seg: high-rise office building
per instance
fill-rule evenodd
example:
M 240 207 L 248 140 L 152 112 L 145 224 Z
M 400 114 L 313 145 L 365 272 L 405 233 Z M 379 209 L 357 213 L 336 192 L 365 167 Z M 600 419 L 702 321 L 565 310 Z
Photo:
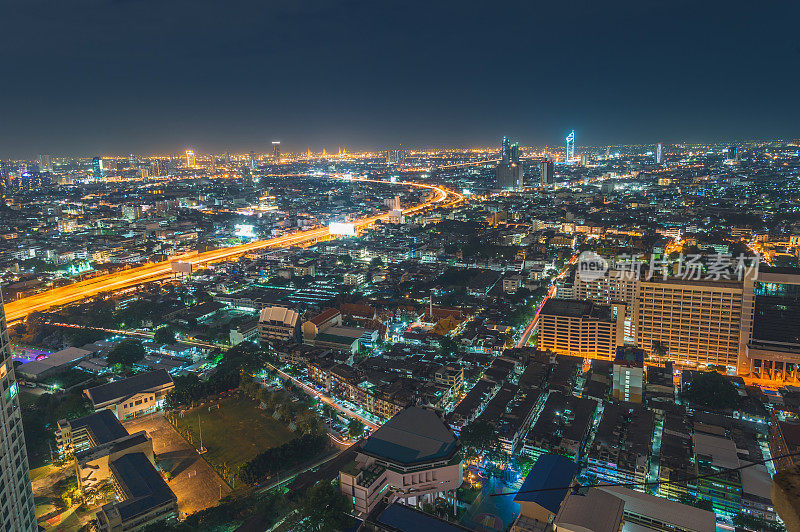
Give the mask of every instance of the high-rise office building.
M 508 138 L 504 136 L 501 143 L 501 162 L 505 164 L 510 163 L 510 142 Z
M 256 169 L 258 165 L 258 161 L 255 152 L 251 151 L 249 153 L 249 167 L 252 171 Z
M 766 379 L 782 381 L 795 384 L 800 380 L 800 268 L 773 268 L 761 266 L 754 280 L 745 281 L 742 316 L 741 347 L 738 368 L 739 373 Z
M 9 183 L 9 173 L 10 175 L 9 165 L 6 161 L 0 160 L 0 182 L 4 188 L 7 188 Z
M 738 146 L 730 146 L 727 150 L 727 160 L 734 161 L 739 161 L 739 150 Z
M 151 159 L 151 175 L 157 177 L 163 176 L 167 174 L 166 169 L 166 162 L 161 159 Z
M 404 163 L 406 154 L 405 150 L 399 149 L 394 150 L 387 150 L 386 160 L 387 164 L 392 164 L 401 165 Z
M 520 156 L 518 143 L 510 143 L 508 137 L 503 137 L 501 147 L 501 162 L 496 166 L 495 170 L 498 188 L 505 190 L 523 189 L 523 167 L 520 161 Z
M 49 154 L 39 154 L 39 170 L 42 172 L 53 172 L 52 158 Z
M 274 162 L 279 162 L 280 160 L 281 155 L 280 146 L 280 141 L 272 141 L 272 157 Z
M 541 177 L 540 182 L 541 186 L 545 187 L 555 183 L 554 166 L 553 162 L 549 160 L 546 160 L 541 163 Z
M 95 179 L 102 179 L 102 168 L 101 161 L 100 157 L 94 157 L 92 160 L 92 174 Z
M 186 158 L 186 166 L 189 168 L 196 168 L 196 157 L 193 151 L 194 150 L 186 150 L 185 154 Z
M 573 129 L 566 138 L 566 160 L 565 162 L 569 163 L 574 160 L 575 146 L 575 133 Z
M 138 160 L 136 156 L 133 153 L 129 154 L 128 167 L 132 169 L 133 169 L 137 168 L 138 164 Z
M 657 145 L 656 152 L 656 164 L 662 164 L 662 143 L 658 143 Z
M 23 431 L 18 394 L 18 385 L 15 378 L 10 345 L 4 311 L 0 310 L 0 348 L 2 352 L 3 361 L 0 367 L 0 383 L 2 383 L 2 396 L 0 402 L 0 467 L 0 522 L 2 530 L 17 531 L 38 531 L 35 513 L 26 447 Z M 3 299 L 0 294 L 0 307 Z

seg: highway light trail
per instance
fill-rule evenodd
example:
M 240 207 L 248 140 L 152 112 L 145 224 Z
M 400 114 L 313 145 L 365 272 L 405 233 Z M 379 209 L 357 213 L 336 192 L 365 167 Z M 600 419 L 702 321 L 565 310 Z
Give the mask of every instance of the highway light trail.
M 240 245 L 194 254 L 188 257 L 181 256 L 165 261 L 133 268 L 129 270 L 107 274 L 19 299 L 5 304 L 6 320 L 10 322 L 23 319 L 32 312 L 46 310 L 50 308 L 75 302 L 106 292 L 130 287 L 167 278 L 173 274 L 171 262 L 178 260 L 198 265 L 229 259 L 262 249 L 276 247 L 287 247 L 311 243 L 324 238 L 331 238 L 328 228 L 324 227 Z M 463 199 L 462 195 L 435 185 L 407 181 L 394 183 L 363 178 L 353 178 L 354 181 L 360 181 L 404 186 L 427 189 L 433 192 L 433 196 L 418 204 L 402 210 L 405 215 L 414 214 L 434 206 L 449 206 Z M 355 226 L 362 230 L 367 228 L 382 220 L 388 219 L 389 215 L 385 213 L 356 220 Z

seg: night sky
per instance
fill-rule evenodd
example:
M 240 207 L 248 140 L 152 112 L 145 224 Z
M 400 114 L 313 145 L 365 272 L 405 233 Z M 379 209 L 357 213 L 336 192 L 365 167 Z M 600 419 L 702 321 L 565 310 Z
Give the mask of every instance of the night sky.
M 800 121 L 800 3 L 793 1 L 536 1 L 454 2 L 294 0 L 0 0 L 0 157 L 25 157 L 39 153 L 88 155 L 180 151 L 189 147 L 199 151 L 268 151 L 270 140 L 281 140 L 285 150 L 352 148 L 471 146 L 495 144 L 504 133 L 527 145 L 560 145 L 568 130 L 576 129 L 577 145 L 787 138 L 798 138 Z

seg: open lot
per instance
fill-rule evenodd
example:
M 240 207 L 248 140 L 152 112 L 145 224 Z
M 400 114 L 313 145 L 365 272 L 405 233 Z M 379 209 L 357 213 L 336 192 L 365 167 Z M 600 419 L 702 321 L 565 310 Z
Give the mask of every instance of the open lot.
M 207 451 L 204 456 L 215 468 L 236 471 L 240 466 L 268 448 L 279 446 L 295 437 L 294 433 L 288 429 L 284 423 L 273 418 L 257 407 L 251 399 L 234 397 L 223 400 L 217 404 L 202 406 L 186 412 L 175 420 L 182 433 L 191 435 L 191 440 L 198 448 L 202 429 L 202 442 Z
M 145 429 L 152 439 L 158 465 L 165 471 L 171 473 L 172 477 L 168 485 L 176 495 L 181 517 L 216 505 L 219 499 L 230 493 L 231 489 L 197 452 L 175 429 L 162 415 L 156 414 L 125 423 L 126 429 L 131 433 Z

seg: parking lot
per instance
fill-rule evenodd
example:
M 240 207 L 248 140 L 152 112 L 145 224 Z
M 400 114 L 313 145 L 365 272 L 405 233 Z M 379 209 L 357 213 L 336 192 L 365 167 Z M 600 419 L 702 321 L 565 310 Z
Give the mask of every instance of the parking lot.
M 163 470 L 171 473 L 173 477 L 169 482 L 170 487 L 176 495 L 181 518 L 209 507 L 216 505 L 221 496 L 227 495 L 231 490 L 221 478 L 159 413 L 143 418 L 124 423 L 126 428 L 130 433 L 145 430 L 153 440 L 157 462 Z

